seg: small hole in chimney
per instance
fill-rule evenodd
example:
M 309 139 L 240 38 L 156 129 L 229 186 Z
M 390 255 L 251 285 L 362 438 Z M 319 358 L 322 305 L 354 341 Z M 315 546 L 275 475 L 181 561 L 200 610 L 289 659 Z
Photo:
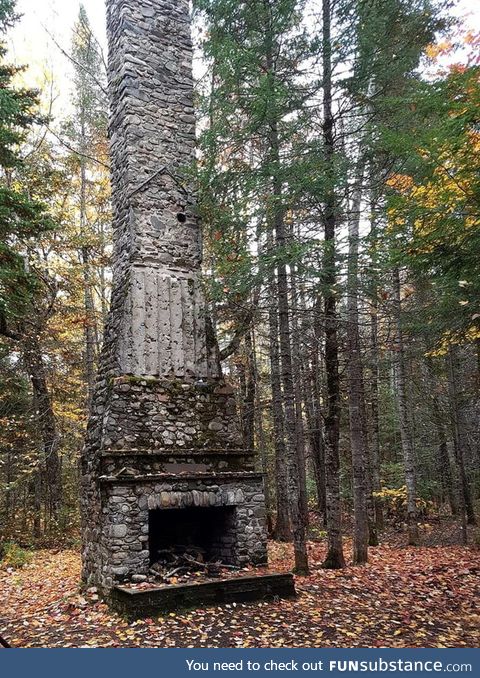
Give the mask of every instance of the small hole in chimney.
M 177 220 L 181 223 L 185 223 L 186 221 L 186 216 L 184 213 L 180 212 L 177 215 Z

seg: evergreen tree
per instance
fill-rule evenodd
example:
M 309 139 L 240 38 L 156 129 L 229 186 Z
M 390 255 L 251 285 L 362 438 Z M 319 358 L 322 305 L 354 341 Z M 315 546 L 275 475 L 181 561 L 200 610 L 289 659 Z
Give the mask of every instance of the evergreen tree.
M 13 83 L 14 78 L 22 69 L 6 62 L 7 49 L 4 40 L 0 45 L 0 333 L 11 338 L 18 338 L 19 334 L 17 325 L 28 308 L 28 303 L 34 292 L 36 281 L 34 276 L 30 273 L 26 247 L 30 241 L 44 231 L 52 227 L 52 223 L 47 213 L 45 205 L 30 198 L 28 190 L 18 179 L 18 171 L 22 165 L 21 147 L 33 125 L 41 120 L 38 107 L 38 93 L 33 90 L 15 87 Z M 15 13 L 15 2 L 11 0 L 0 0 L 0 36 L 4 36 L 7 29 L 13 26 L 18 17 Z
M 39 322 L 43 315 L 39 308 L 39 300 L 44 291 L 44 277 L 41 269 L 33 267 L 32 253 L 36 240 L 46 231 L 54 226 L 44 204 L 33 196 L 31 187 L 25 179 L 26 164 L 22 159 L 21 150 L 33 125 L 41 120 L 38 109 L 38 94 L 34 91 L 15 87 L 12 80 L 22 69 L 5 63 L 6 48 L 4 42 L 0 46 L 0 169 L 1 173 L 0 204 L 0 334 L 20 344 L 26 371 L 31 381 L 34 409 L 39 425 L 42 449 L 35 478 L 35 493 L 39 498 L 41 481 L 45 481 L 49 517 L 56 519 L 60 510 L 61 490 L 61 478 L 60 463 L 57 448 L 57 432 L 51 397 L 47 382 L 44 360 L 39 343 L 40 331 Z M 0 5 L 0 32 L 4 33 L 18 18 L 14 10 L 14 3 L 1 0 Z M 39 531 L 39 520 L 34 525 L 37 536 Z
M 97 356 L 99 349 L 99 326 L 95 295 L 96 272 L 95 255 L 104 246 L 102 234 L 97 228 L 103 224 L 95 208 L 97 201 L 93 193 L 100 184 L 99 175 L 106 169 L 101 159 L 106 153 L 107 105 L 105 82 L 105 69 L 99 45 L 92 32 L 84 5 L 80 5 L 78 18 L 73 29 L 71 57 L 74 69 L 73 92 L 74 115 L 67 123 L 65 131 L 77 152 L 70 157 L 78 184 L 78 203 L 76 207 L 78 222 L 79 255 L 83 270 L 85 321 L 84 325 L 85 341 L 85 374 L 89 401 L 93 391 Z M 104 286 L 100 283 L 99 287 L 103 290 Z
M 228 197 L 223 202 L 223 212 L 235 217 L 238 212 L 238 203 L 232 210 L 228 200 L 239 191 L 248 210 L 247 223 L 253 221 L 260 236 L 263 255 L 259 262 L 263 275 L 268 276 L 271 294 L 270 339 L 277 467 L 277 517 L 282 517 L 284 506 L 289 506 L 297 571 L 306 571 L 305 516 L 301 508 L 301 476 L 294 394 L 290 303 L 287 266 L 289 242 L 286 215 L 293 206 L 287 187 L 293 176 L 295 162 L 290 150 L 291 140 L 303 125 L 300 114 L 305 97 L 312 87 L 301 80 L 301 64 L 310 52 L 310 46 L 301 25 L 303 3 L 295 0 L 262 0 L 234 3 L 229 0 L 199 0 L 196 4 L 208 22 L 208 37 L 203 46 L 212 63 L 213 81 L 207 108 L 211 125 L 204 137 L 204 147 L 209 154 L 202 182 L 214 190 L 202 205 L 211 219 L 219 215 L 218 192 Z M 227 235 L 225 227 L 233 230 L 237 225 L 234 219 L 216 228 L 222 241 Z M 225 153 L 234 162 L 233 171 L 223 172 Z M 283 525 L 281 537 L 285 538 L 289 526 Z M 217 198 L 217 205 L 213 207 L 211 201 Z

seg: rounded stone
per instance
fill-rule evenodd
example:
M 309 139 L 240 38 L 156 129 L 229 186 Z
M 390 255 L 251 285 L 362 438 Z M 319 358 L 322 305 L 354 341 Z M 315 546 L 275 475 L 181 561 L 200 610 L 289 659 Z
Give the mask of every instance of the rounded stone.
M 118 524 L 120 525 L 115 525 L 111 526 L 111 534 L 113 538 L 124 538 L 127 534 L 127 526 L 124 524 Z

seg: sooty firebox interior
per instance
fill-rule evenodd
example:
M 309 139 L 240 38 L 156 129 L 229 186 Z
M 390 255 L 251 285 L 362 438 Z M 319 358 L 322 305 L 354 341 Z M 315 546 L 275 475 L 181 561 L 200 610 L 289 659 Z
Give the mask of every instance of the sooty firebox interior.
M 236 559 L 235 546 L 237 541 L 235 507 L 192 507 L 176 509 L 155 509 L 149 511 L 149 542 L 150 564 L 175 560 L 175 556 L 186 553 L 195 554 L 205 562 L 212 561 L 220 561 L 226 564 L 234 564 Z

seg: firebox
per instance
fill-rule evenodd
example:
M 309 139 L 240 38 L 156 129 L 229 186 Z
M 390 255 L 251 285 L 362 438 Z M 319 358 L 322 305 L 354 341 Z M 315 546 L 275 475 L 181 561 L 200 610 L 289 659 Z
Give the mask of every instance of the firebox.
M 236 526 L 236 511 L 234 507 L 211 507 L 203 508 L 192 507 L 180 509 L 155 509 L 149 511 L 149 544 L 150 564 L 176 562 L 177 557 L 189 556 L 192 562 L 196 560 L 205 563 L 214 561 L 226 564 L 235 564 L 237 535 Z

